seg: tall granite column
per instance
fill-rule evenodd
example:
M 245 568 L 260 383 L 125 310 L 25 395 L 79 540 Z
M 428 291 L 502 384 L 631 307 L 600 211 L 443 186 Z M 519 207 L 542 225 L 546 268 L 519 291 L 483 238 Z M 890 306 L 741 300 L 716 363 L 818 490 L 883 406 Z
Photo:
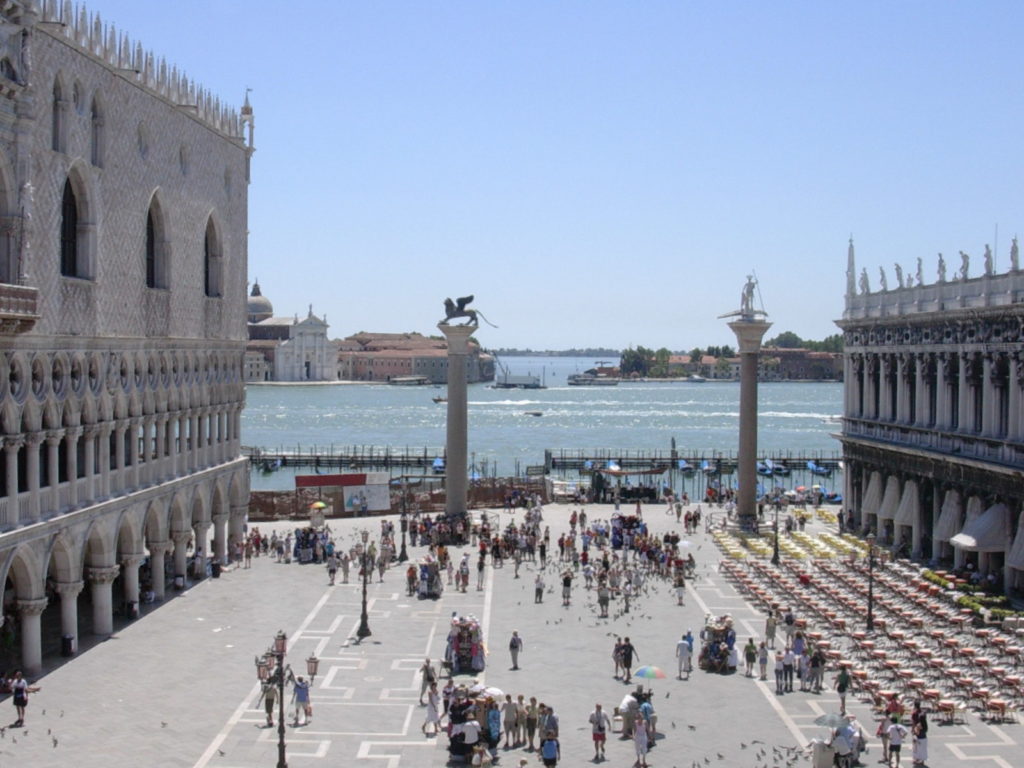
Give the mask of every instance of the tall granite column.
M 763 337 L 772 324 L 755 314 L 741 314 L 740 318 L 728 324 L 737 337 L 740 359 L 740 399 L 738 473 L 738 495 L 737 512 L 745 528 L 756 516 L 756 484 L 758 398 L 758 357 Z
M 466 365 L 469 339 L 478 329 L 477 325 L 451 325 L 441 322 L 438 327 L 446 337 L 448 349 L 448 369 L 446 459 L 445 465 L 446 495 L 446 514 L 450 517 L 467 513 L 467 453 L 468 431 L 467 404 L 467 378 Z

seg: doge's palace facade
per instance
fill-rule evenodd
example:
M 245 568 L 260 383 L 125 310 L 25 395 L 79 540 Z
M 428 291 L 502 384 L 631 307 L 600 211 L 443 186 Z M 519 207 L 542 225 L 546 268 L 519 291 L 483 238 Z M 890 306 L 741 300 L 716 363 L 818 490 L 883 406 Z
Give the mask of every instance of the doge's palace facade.
M 879 542 L 911 555 L 957 567 L 968 564 L 1006 588 L 1024 588 L 1024 271 L 1020 269 L 1018 244 L 1014 239 L 1006 268 L 998 270 L 993 252 L 987 245 L 972 274 L 970 255 L 962 252 L 947 265 L 941 253 L 926 274 L 921 258 L 914 265 L 896 266 L 893 286 L 882 269 L 875 291 L 866 270 L 856 274 L 852 241 L 849 248 L 845 310 L 839 325 L 844 333 L 845 397 L 842 435 L 847 507 L 859 516 L 859 526 L 876 532 Z
M 3 578 L 4 632 L 14 633 L 20 665 L 30 672 L 40 668 L 43 650 L 81 632 L 110 635 L 116 614 L 133 615 L 142 593 L 161 600 L 168 585 L 182 584 L 193 552 L 225 558 L 230 540 L 241 536 L 248 500 L 248 469 L 240 455 L 239 426 L 245 396 L 242 372 L 246 334 L 247 194 L 253 123 L 248 101 L 238 114 L 142 47 L 70 3 L 0 0 L 0 367 L 0 574 Z M 203 577 L 202 560 L 196 559 L 196 577 Z

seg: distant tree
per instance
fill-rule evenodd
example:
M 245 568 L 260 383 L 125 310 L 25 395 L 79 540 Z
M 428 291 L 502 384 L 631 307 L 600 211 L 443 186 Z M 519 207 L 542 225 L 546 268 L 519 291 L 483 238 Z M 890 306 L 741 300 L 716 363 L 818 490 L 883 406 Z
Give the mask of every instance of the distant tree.
M 736 357 L 736 351 L 729 345 L 725 345 L 721 347 L 721 356 L 729 358 Z
M 765 346 L 772 346 L 782 348 L 799 348 L 804 346 L 804 341 L 796 333 L 789 331 L 785 331 L 767 342 Z
M 808 348 L 815 351 L 820 351 L 834 353 L 841 353 L 843 349 L 843 340 L 841 334 L 833 334 L 820 341 L 815 341 L 805 340 L 804 345 Z
M 650 368 L 650 375 L 656 377 L 666 377 L 668 374 L 668 366 L 671 355 L 670 349 L 663 347 L 654 352 L 654 360 L 653 364 Z
M 723 378 L 729 374 L 731 366 L 727 359 L 723 356 L 718 356 L 715 364 L 716 376 L 719 378 Z
M 639 345 L 635 350 L 632 348 L 628 348 L 622 352 L 620 359 L 620 371 L 623 376 L 635 373 L 640 376 L 648 376 L 651 363 L 654 356 L 651 350 Z
M 703 350 L 699 347 L 692 349 L 689 353 L 692 362 L 699 363 L 704 354 Z

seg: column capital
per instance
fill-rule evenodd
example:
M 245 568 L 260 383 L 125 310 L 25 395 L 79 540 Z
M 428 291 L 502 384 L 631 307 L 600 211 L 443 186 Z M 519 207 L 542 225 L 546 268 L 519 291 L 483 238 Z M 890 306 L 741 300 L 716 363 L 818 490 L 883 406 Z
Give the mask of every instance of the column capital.
M 121 562 L 124 566 L 126 568 L 138 567 L 146 558 L 145 553 L 128 553 L 122 555 Z
M 44 432 L 34 431 L 32 432 L 27 432 L 24 436 L 26 444 L 30 447 L 37 447 L 42 443 L 46 436 Z
M 48 445 L 52 446 L 59 445 L 64 435 L 60 430 L 51 430 L 46 433 L 45 438 Z
M 149 551 L 151 556 L 165 554 L 174 548 L 174 543 L 168 539 L 163 541 L 151 541 L 147 542 L 147 548 Z
M 75 426 L 70 426 L 65 428 L 64 432 L 67 437 L 76 439 L 82 436 L 84 429 L 81 425 L 77 425 Z
M 45 597 L 34 599 L 17 599 L 16 604 L 19 612 L 22 617 L 31 616 L 38 616 L 44 611 L 48 603 L 48 599 Z
M 54 584 L 54 590 L 64 598 L 73 599 L 79 595 L 84 586 L 84 582 L 80 580 L 72 582 L 58 582 Z
M 86 568 L 86 574 L 88 579 L 91 584 L 108 584 L 113 582 L 120 573 L 120 567 L 116 565 L 111 566 L 90 566 Z
M 220 524 L 225 523 L 228 519 L 230 515 L 226 512 L 220 512 L 213 515 L 212 520 L 213 524 Z
M 87 425 L 83 425 L 82 429 L 85 437 L 92 439 L 100 435 L 100 424 L 89 424 Z
M 14 453 L 21 449 L 25 444 L 25 439 L 23 435 L 12 435 L 3 437 L 3 449 L 9 453 Z
M 170 534 L 171 538 L 175 545 L 175 547 L 182 546 L 186 546 L 192 539 L 192 531 L 175 531 Z
M 447 341 L 449 355 L 469 355 L 469 350 L 468 342 L 470 337 L 478 330 L 478 325 L 451 325 L 442 321 L 437 327 L 444 335 Z

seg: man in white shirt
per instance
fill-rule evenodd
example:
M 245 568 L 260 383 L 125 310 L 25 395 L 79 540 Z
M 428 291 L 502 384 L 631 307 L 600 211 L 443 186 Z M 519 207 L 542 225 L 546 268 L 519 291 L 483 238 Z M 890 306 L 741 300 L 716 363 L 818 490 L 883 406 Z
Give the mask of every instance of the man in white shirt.
M 595 751 L 594 760 L 596 761 L 605 756 L 605 750 L 606 736 L 607 732 L 611 730 L 611 723 L 607 713 L 604 712 L 600 703 L 596 703 L 594 712 L 589 715 L 589 721 L 592 726 L 592 737 Z
M 677 644 L 675 654 L 678 660 L 678 678 L 682 680 L 684 671 L 685 671 L 688 680 L 692 669 L 692 665 L 691 660 L 692 654 L 689 643 L 684 636 Z

